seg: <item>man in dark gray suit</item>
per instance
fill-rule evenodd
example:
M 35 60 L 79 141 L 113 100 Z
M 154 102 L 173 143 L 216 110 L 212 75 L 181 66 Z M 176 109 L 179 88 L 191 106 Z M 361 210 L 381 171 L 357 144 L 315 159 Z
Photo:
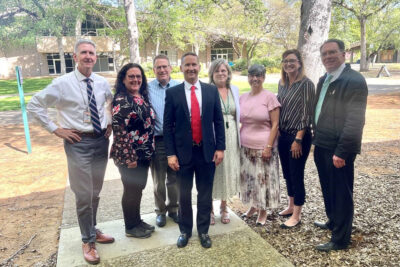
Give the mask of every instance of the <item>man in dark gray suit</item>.
M 327 72 L 319 81 L 317 88 L 314 123 L 314 137 L 313 144 L 315 145 L 314 158 L 318 172 L 328 221 L 324 223 L 317 222 L 313 223 L 318 227 L 332 230 L 332 236 L 330 242 L 319 245 L 315 249 L 322 251 L 340 250 L 347 248 L 350 242 L 354 208 L 353 194 L 354 174 L 354 162 L 357 154 L 360 153 L 363 128 L 365 121 L 365 115 L 368 91 L 366 81 L 361 74 L 351 69 L 350 65 L 345 63 L 345 51 L 344 44 L 341 40 L 329 39 L 320 47 L 321 58 Z

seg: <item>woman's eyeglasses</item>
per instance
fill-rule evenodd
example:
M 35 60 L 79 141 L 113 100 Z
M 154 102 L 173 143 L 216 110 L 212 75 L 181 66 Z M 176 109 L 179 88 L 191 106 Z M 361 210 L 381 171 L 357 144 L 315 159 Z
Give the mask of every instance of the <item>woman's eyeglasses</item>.
M 288 60 L 282 60 L 281 63 L 284 64 L 293 64 L 299 61 L 296 59 L 290 59 Z

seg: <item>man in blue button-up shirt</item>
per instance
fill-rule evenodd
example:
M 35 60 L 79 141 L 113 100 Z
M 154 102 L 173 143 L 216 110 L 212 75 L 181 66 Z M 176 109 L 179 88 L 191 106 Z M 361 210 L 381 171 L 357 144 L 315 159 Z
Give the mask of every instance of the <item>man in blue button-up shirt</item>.
M 176 179 L 176 172 L 171 169 L 168 165 L 163 138 L 163 119 L 165 103 L 165 93 L 167 89 L 176 85 L 180 82 L 171 79 L 170 74 L 172 70 L 168 57 L 164 55 L 157 55 L 153 61 L 153 70 L 156 76 L 156 78 L 148 84 L 150 100 L 152 106 L 156 114 L 155 131 L 155 156 L 152 161 L 151 166 L 151 171 L 153 179 L 155 204 L 157 216 L 156 221 L 157 226 L 162 227 L 166 225 L 166 212 L 177 224 L 178 220 L 178 189 Z

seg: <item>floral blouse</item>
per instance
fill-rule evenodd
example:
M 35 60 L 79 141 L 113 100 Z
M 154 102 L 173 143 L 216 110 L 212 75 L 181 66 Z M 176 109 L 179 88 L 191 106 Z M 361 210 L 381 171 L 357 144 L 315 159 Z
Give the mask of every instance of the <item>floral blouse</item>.
M 132 96 L 122 93 L 114 95 L 112 114 L 113 142 L 110 153 L 110 158 L 113 158 L 116 165 L 123 166 L 127 166 L 128 163 L 140 160 L 150 160 L 154 151 L 154 132 L 155 114 L 149 103 L 146 103 L 144 99 L 140 97 Z

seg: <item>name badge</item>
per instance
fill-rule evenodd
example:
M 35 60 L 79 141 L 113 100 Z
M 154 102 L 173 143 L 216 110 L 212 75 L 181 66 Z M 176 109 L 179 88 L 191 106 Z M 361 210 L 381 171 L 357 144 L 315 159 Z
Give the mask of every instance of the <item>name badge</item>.
M 83 122 L 86 123 L 91 123 L 91 119 L 90 112 L 87 110 L 83 112 Z

